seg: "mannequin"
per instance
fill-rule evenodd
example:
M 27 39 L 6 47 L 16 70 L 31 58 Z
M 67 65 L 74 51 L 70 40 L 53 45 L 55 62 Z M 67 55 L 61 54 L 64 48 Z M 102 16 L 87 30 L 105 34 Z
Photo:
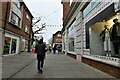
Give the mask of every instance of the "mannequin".
M 105 24 L 104 29 L 100 34 L 101 39 L 102 38 L 104 45 L 104 49 L 106 56 L 111 56 L 111 47 L 110 43 L 111 45 L 110 40 L 110 31 L 107 24 L 106 26 Z

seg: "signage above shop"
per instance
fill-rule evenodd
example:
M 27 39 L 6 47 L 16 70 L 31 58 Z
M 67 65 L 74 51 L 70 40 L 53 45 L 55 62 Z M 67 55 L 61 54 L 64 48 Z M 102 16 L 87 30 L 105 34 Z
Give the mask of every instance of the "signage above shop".
M 10 41 L 12 39 L 9 37 L 5 37 L 6 42 L 7 41 Z

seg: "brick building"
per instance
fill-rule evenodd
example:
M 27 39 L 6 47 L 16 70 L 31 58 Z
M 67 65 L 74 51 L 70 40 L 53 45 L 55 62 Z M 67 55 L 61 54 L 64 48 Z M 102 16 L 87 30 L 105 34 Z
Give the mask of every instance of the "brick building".
M 61 31 L 57 31 L 54 35 L 53 33 L 53 39 L 52 37 L 53 41 L 52 39 L 53 45 L 54 46 L 55 45 L 62 44 L 62 36 Z
M 12 54 L 16 53 L 17 54 L 22 52 L 23 51 L 27 51 L 28 47 L 29 45 L 30 47 L 30 42 L 32 26 L 32 21 L 33 17 L 31 13 L 24 2 L 19 2 L 19 0 L 16 0 L 14 3 L 12 0 L 9 2 L 2 2 L 2 23 L 3 39 L 4 46 L 3 49 L 4 47 L 3 55 Z

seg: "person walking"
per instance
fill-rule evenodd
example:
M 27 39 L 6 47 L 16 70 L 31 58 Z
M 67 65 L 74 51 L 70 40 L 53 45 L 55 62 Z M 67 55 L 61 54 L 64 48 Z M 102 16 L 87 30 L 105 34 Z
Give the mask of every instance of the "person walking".
M 57 46 L 58 54 L 61 54 L 62 46 L 60 45 Z
M 52 49 L 51 51 L 51 46 L 49 46 L 49 51 L 51 54 Z
M 42 72 L 41 73 L 44 71 L 42 70 L 44 65 L 45 54 L 47 51 L 45 43 L 43 41 L 43 37 L 41 37 L 38 41 L 38 42 L 35 47 L 35 51 L 37 54 L 37 65 L 38 73 Z
M 56 43 L 53 48 L 53 53 L 56 54 Z

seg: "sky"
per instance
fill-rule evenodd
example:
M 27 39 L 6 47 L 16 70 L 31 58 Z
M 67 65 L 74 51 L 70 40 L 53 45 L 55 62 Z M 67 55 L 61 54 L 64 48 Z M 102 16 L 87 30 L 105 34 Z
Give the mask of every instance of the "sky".
M 48 43 L 48 41 L 51 37 L 52 39 L 52 34 L 53 34 L 58 31 L 61 31 L 62 27 L 63 10 L 62 10 L 63 8 L 62 7 L 63 5 L 61 4 L 61 0 L 30 0 L 32 1 L 28 0 L 23 0 L 32 14 L 34 18 L 33 22 L 34 21 L 35 22 L 40 16 L 41 20 L 39 23 L 35 24 L 39 26 L 37 27 L 41 27 L 41 23 L 46 23 L 46 25 L 47 25 L 45 29 L 41 31 L 43 34 L 36 34 L 36 36 L 40 36 L 42 35 L 44 39 L 44 41 Z M 34 28 L 35 31 L 37 28 Z

